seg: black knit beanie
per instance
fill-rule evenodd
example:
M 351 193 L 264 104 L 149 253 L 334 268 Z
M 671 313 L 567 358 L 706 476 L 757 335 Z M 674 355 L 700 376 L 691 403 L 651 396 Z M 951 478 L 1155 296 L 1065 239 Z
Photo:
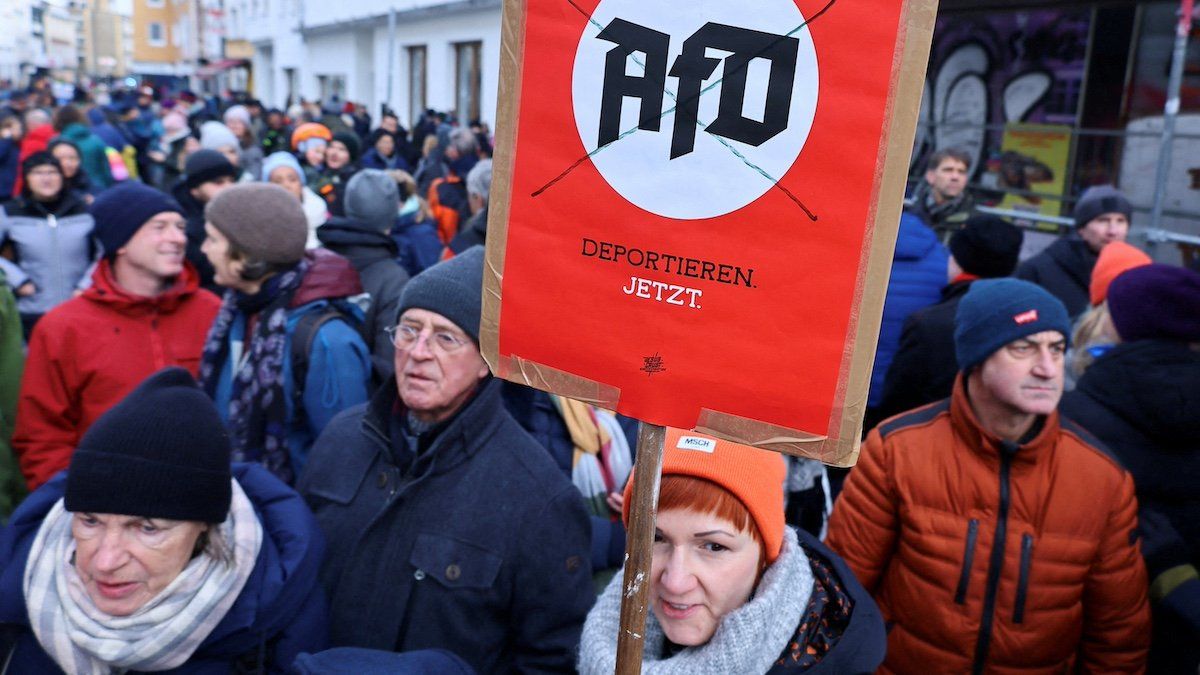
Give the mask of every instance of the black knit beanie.
M 62 175 L 62 170 L 60 162 L 48 151 L 40 151 L 30 154 L 22 163 L 21 168 L 22 176 L 28 184 L 28 174 L 34 169 L 41 166 L 53 166 Z
M 70 461 L 64 503 L 67 511 L 219 523 L 225 520 L 231 504 L 231 447 L 227 432 L 213 403 L 185 369 L 172 367 L 156 372 L 102 416 L 87 430 Z
M 482 303 L 484 248 L 477 245 L 449 260 L 438 263 L 412 278 L 404 288 L 396 318 L 398 322 L 400 316 L 410 308 L 425 309 L 442 315 L 468 334 L 473 341 L 478 345 Z
M 340 142 L 346 147 L 350 155 L 350 162 L 355 162 L 359 159 L 361 152 L 361 144 L 358 136 L 351 132 L 342 131 L 333 134 L 332 141 Z
M 190 189 L 194 189 L 205 183 L 221 177 L 229 177 L 236 180 L 238 176 L 238 169 L 219 151 L 207 149 L 201 149 L 192 153 L 185 162 L 185 184 Z
M 95 221 L 94 235 L 100 241 L 105 255 L 111 259 L 147 221 L 159 213 L 174 212 L 183 215 L 180 205 L 170 196 L 141 182 L 131 180 L 120 183 L 100 193 L 88 209 Z
M 962 229 L 955 231 L 949 241 L 949 249 L 960 268 L 965 272 L 983 278 L 1005 277 L 1011 275 L 1017 264 L 1024 236 L 1019 228 L 997 217 L 986 214 L 975 214 L 968 219 Z

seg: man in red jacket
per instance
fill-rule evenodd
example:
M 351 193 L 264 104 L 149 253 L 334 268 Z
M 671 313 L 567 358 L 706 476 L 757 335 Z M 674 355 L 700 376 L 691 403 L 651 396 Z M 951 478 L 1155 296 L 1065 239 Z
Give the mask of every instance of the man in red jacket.
M 110 189 L 98 196 L 90 208 L 95 221 L 95 235 L 105 251 L 92 277 L 93 285 L 79 296 L 46 313 L 33 332 L 19 398 L 13 446 L 31 492 L 67 466 L 79 439 L 95 420 L 151 374 L 169 365 L 179 365 L 196 375 L 206 334 L 219 308 L 219 298 L 199 288 L 197 272 L 185 260 L 185 223 L 180 206 L 165 194 L 132 180 Z
M 954 347 L 961 369 L 951 398 L 886 420 L 871 432 L 830 518 L 828 542 L 844 559 L 877 602 L 889 627 L 888 652 L 881 673 L 1047 673 L 1054 672 L 1131 673 L 1144 671 L 1150 634 L 1147 574 L 1137 546 L 1134 487 L 1131 475 L 1099 449 L 1090 435 L 1057 413 L 1070 323 L 1063 304 L 1037 285 L 1012 279 L 975 280 L 957 308 Z

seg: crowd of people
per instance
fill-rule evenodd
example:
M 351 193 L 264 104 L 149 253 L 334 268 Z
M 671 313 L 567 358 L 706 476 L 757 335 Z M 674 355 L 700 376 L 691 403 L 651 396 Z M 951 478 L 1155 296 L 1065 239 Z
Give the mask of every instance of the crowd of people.
M 615 667 L 637 422 L 584 403 L 493 378 L 479 347 L 491 166 L 488 128 L 429 110 L 409 131 L 386 110 L 376 125 L 361 106 L 330 101 L 269 110 L 251 99 L 219 100 L 146 88 L 56 103 L 37 90 L 10 92 L 0 119 L 0 471 L 0 672 L 610 673 Z M 869 398 L 861 461 L 845 476 L 823 466 L 678 429 L 666 436 L 642 666 L 646 673 L 1129 672 L 1196 673 L 1200 648 L 1200 273 L 1159 263 L 1124 241 L 1133 206 L 1113 187 L 1092 187 L 1074 204 L 1075 231 L 1021 263 L 1022 230 L 978 211 L 966 191 L 969 160 L 949 149 L 935 154 L 900 227 Z

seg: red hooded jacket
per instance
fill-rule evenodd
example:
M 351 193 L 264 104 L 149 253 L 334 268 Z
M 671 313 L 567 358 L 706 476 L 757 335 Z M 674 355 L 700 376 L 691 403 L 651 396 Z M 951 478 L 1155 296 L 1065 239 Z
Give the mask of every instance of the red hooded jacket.
M 18 158 L 18 168 L 12 196 L 16 197 L 20 196 L 23 188 L 23 172 L 21 168 L 26 158 L 33 154 L 47 149 L 50 141 L 57 134 L 52 125 L 46 124 L 34 128 L 28 131 L 21 142 Z
M 196 375 L 208 330 L 220 307 L 220 299 L 199 287 L 198 273 L 188 264 L 173 288 L 154 298 L 132 295 L 116 284 L 108 261 L 102 259 L 93 275 L 93 286 L 81 295 L 56 307 L 41 318 L 32 334 L 18 404 L 13 446 L 31 492 L 69 464 L 73 450 L 92 423 L 151 374 L 167 366 L 179 365 Z

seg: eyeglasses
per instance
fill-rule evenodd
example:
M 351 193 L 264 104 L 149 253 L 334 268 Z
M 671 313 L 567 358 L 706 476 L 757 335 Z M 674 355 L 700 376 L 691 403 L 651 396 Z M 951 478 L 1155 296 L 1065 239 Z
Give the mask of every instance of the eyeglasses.
M 385 329 L 395 349 L 409 349 L 415 346 L 423 333 L 423 330 L 412 325 L 406 324 L 402 324 Z M 442 353 L 452 353 L 466 346 L 467 340 L 451 332 L 444 330 L 434 330 L 428 334 L 427 345 Z
M 56 176 L 61 175 L 59 171 L 55 169 L 34 169 L 29 172 L 28 175 L 33 176 L 43 177 L 50 176 Z

